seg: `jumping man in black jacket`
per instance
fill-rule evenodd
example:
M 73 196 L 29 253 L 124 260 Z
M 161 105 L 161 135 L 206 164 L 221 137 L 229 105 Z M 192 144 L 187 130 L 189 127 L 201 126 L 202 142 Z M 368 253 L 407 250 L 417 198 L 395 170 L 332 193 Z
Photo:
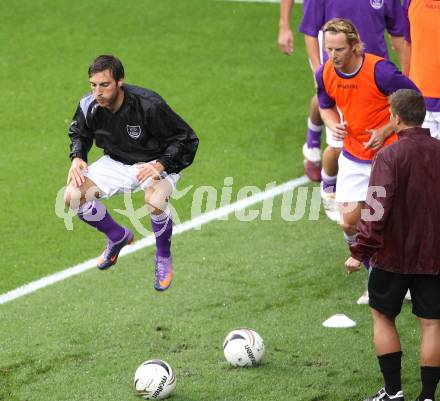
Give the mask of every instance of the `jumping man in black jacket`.
M 180 171 L 192 164 L 198 145 L 198 138 L 194 132 L 166 103 L 159 95 L 147 89 L 124 84 L 124 70 L 120 61 L 114 56 L 102 55 L 94 60 L 88 70 L 92 92 L 81 99 L 69 129 L 69 136 L 71 140 L 70 155 L 72 162 L 68 175 L 65 197 L 66 204 L 77 212 L 80 219 L 107 235 L 107 244 L 98 264 L 99 269 L 106 269 L 115 264 L 122 248 L 133 240 L 133 233 L 127 228 L 121 226 L 114 221 L 103 204 L 98 199 L 107 198 L 118 193 L 131 192 L 139 188 L 145 190 L 145 202 L 150 212 L 152 228 L 156 237 L 156 263 L 154 288 L 159 291 L 165 290 L 170 286 L 173 275 L 172 260 L 170 251 L 172 231 L 172 221 L 168 204 L 168 200 L 180 176 Z M 87 164 L 87 155 L 93 143 L 104 151 L 104 156 L 90 165 Z

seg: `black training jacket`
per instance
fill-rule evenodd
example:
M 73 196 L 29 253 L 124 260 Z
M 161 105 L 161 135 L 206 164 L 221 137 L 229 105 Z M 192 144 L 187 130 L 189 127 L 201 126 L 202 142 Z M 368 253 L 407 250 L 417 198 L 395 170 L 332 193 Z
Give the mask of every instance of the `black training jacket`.
M 70 158 L 79 157 L 87 162 L 87 155 L 94 141 L 97 147 L 102 148 L 105 154 L 118 161 L 128 164 L 156 160 L 162 163 L 168 173 L 177 173 L 191 164 L 195 156 L 199 141 L 196 135 L 189 125 L 171 109 L 161 96 L 149 90 L 131 85 L 123 85 L 124 97 L 123 103 L 118 111 L 113 113 L 99 105 L 92 94 L 88 94 L 81 99 L 68 132 L 71 140 L 70 153 Z

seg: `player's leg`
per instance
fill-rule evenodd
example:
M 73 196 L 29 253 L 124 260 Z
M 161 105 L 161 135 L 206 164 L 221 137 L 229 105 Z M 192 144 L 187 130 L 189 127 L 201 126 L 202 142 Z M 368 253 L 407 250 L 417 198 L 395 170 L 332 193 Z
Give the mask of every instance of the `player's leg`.
M 414 275 L 414 277 L 411 288 L 413 307 L 413 312 L 418 318 L 421 330 L 420 361 L 420 374 L 422 385 L 421 393 L 418 398 L 419 401 L 431 400 L 435 400 L 435 392 L 440 379 L 440 280 L 440 276 L 426 275 Z
M 320 192 L 325 212 L 328 217 L 333 221 L 340 222 L 340 217 L 335 198 L 337 181 L 338 167 L 338 158 L 342 149 L 332 146 L 327 146 L 323 153 L 321 176 L 322 182 L 321 180 Z
M 437 386 L 440 379 L 440 320 L 436 319 L 425 319 L 419 318 L 422 336 L 420 352 L 421 365 L 420 372 L 422 387 L 422 391 L 418 398 L 419 401 L 434 400 Z
M 65 201 L 68 206 L 77 212 L 78 217 L 84 222 L 101 232 L 107 237 L 107 241 L 105 249 L 99 259 L 98 266 L 102 270 L 108 268 L 116 263 L 119 253 L 124 246 L 132 242 L 133 238 L 133 233 L 128 229 L 115 222 L 105 206 L 99 199 L 108 197 L 118 192 L 117 180 L 119 175 L 115 170 L 119 165 L 106 156 L 89 166 L 86 174 L 86 181 L 79 189 L 71 186 L 67 187 L 65 194 Z
M 372 308 L 374 343 L 380 369 L 384 379 L 384 389 L 380 390 L 387 392 L 380 400 L 389 400 L 393 399 L 403 401 L 403 396 L 401 378 L 401 359 L 402 355 L 399 336 L 395 324 L 395 319 L 384 314 Z
M 319 107 L 317 97 L 315 94 L 311 99 L 307 124 L 308 128 L 307 133 L 307 141 L 303 146 L 304 164 L 305 172 L 311 181 L 319 182 L 321 179 L 321 142 L 322 130 L 324 126 L 319 111 Z
M 379 366 L 384 379 L 384 388 L 380 390 L 376 395 L 366 399 L 366 401 L 385 400 L 394 400 L 403 401 L 403 396 L 401 378 L 401 359 L 402 355 L 399 335 L 396 328 L 395 319 L 400 312 L 402 305 L 404 296 L 408 286 L 407 279 L 402 275 L 398 275 L 381 270 L 373 268 L 369 278 L 368 288 L 370 295 L 370 304 L 372 313 L 373 325 L 373 336 L 374 344 Z
M 80 187 L 76 187 L 72 185 L 67 185 L 64 195 L 64 200 L 66 205 L 73 210 L 78 210 L 82 205 L 88 201 L 96 200 L 100 198 L 102 194 L 102 192 L 94 182 L 87 177 L 86 176 L 84 184 Z
M 376 353 L 379 357 L 391 353 L 400 353 L 401 351 L 400 339 L 397 331 L 395 323 L 395 319 L 387 316 L 372 308 L 373 327 L 374 337 L 374 341 Z
M 173 269 L 171 251 L 171 242 L 173 226 L 172 218 L 168 203 L 176 182 L 176 175 L 168 175 L 158 180 L 152 181 L 145 189 L 145 202 L 150 212 L 151 226 L 156 238 L 156 258 L 155 281 L 154 286 L 156 290 L 161 291 L 165 290 L 170 286 L 173 276 Z
M 99 231 L 105 234 L 110 241 L 117 242 L 122 239 L 125 233 L 123 228 L 114 221 L 103 204 L 98 199 L 102 197 L 102 192 L 93 181 L 86 177 L 84 184 L 80 188 L 68 186 L 65 193 L 65 202 L 68 207 L 76 211 L 79 218 L 87 224 L 95 228 Z
M 356 226 L 361 216 L 361 211 L 367 196 L 369 178 L 371 173 L 371 163 L 363 163 L 349 159 L 344 154 L 340 154 L 338 165 L 339 169 L 338 176 L 338 182 L 336 190 L 336 198 L 341 216 L 341 227 L 344 233 L 344 236 L 349 244 L 353 240 L 357 232 Z
M 364 207 L 364 202 L 346 202 L 338 204 L 341 218 L 340 225 L 343 231 L 344 238 L 349 247 L 355 240 L 357 232 L 357 224 L 360 220 L 362 208 Z M 363 292 L 356 302 L 359 305 L 367 305 L 369 301 L 369 296 L 367 287 Z M 364 259 L 363 263 L 366 269 L 369 270 L 369 261 Z
M 338 159 L 342 149 L 341 147 L 327 146 L 323 153 L 323 172 L 330 178 L 334 179 L 334 181 L 328 184 L 332 185 L 332 184 L 336 185 L 336 177 L 338 173 Z
M 150 216 L 152 229 L 156 237 L 156 256 L 161 257 L 170 257 L 171 252 L 172 218 L 168 205 L 169 197 L 171 196 L 173 188 L 171 183 L 165 179 L 162 179 L 155 181 L 145 189 L 145 202 L 150 212 Z
M 336 194 L 339 156 L 342 149 L 342 141 L 335 140 L 330 129 L 326 128 L 326 140 L 327 146 L 323 153 L 321 176 L 322 179 L 321 184 L 321 196 L 326 214 L 332 221 L 340 222 L 340 217 L 338 208 L 335 200 Z
M 354 241 L 357 231 L 357 224 L 360 220 L 362 208 L 367 195 L 369 178 L 371 173 L 371 164 L 358 162 L 347 158 L 342 152 L 339 158 L 338 184 L 336 190 L 336 200 L 338 204 L 340 215 L 340 224 L 343 231 L 344 237 L 349 246 Z M 366 289 L 357 301 L 358 304 L 368 304 L 368 291 Z M 368 269 L 367 261 L 363 261 Z
M 319 182 L 321 179 L 321 145 L 322 129 L 325 127 L 319 111 L 319 103 L 316 93 L 312 98 L 310 103 L 309 114 L 307 124 L 308 122 L 307 140 L 303 147 L 303 154 L 305 158 L 304 163 L 305 171 L 310 180 Z M 318 36 L 318 40 L 320 56 L 320 61 L 322 64 L 323 58 L 323 35 L 321 30 Z M 309 58 L 309 63 L 311 68 L 316 91 L 315 71 L 311 61 Z
M 361 211 L 364 205 L 364 202 L 342 202 L 338 204 L 341 217 L 340 225 L 342 229 L 345 238 L 348 245 L 350 245 L 354 242 L 357 232 L 357 223 L 359 222 L 361 215 Z

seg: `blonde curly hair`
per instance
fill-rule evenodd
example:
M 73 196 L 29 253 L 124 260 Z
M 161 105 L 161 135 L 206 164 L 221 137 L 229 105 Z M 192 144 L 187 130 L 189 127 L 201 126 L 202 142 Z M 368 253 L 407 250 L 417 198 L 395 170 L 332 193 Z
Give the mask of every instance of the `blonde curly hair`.
M 335 18 L 328 21 L 323 27 L 323 32 L 329 32 L 334 34 L 341 33 L 345 34 L 348 44 L 352 47 L 354 52 L 356 56 L 362 55 L 364 51 L 364 43 L 361 41 L 359 33 L 354 24 L 350 20 L 341 18 Z

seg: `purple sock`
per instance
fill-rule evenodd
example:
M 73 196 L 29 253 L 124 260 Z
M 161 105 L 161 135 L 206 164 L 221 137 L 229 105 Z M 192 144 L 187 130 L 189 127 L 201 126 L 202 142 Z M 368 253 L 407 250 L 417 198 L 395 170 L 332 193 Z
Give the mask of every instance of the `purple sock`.
M 331 184 L 327 182 L 322 179 L 322 188 L 325 192 L 330 193 L 335 193 L 336 191 L 336 183 L 332 184 Z
M 369 258 L 364 260 L 363 259 L 363 264 L 367 271 L 369 272 L 370 270 L 370 260 Z
M 352 235 L 346 234 L 348 233 L 343 232 L 344 238 L 348 245 L 349 246 L 353 244 L 355 242 L 356 238 L 356 234 Z
M 163 214 L 157 215 L 150 214 L 152 228 L 154 233 L 156 237 L 156 256 L 165 257 L 169 257 L 171 254 L 170 250 L 171 246 L 172 228 L 173 223 L 169 208 L 162 213 Z
M 83 221 L 106 235 L 111 241 L 116 242 L 120 241 L 124 237 L 125 233 L 125 229 L 114 221 L 111 216 L 108 212 L 106 207 L 99 201 L 96 200 L 91 202 L 87 202 L 80 207 L 78 211 L 78 217 Z
M 321 146 L 321 140 L 322 130 L 323 126 L 318 126 L 312 123 L 309 117 L 308 121 L 307 142 L 307 147 L 310 148 L 320 148 Z
M 322 169 L 321 172 L 322 185 L 322 189 L 326 192 L 331 192 L 335 193 L 336 191 L 337 175 L 335 176 L 330 176 L 325 173 L 324 169 Z

